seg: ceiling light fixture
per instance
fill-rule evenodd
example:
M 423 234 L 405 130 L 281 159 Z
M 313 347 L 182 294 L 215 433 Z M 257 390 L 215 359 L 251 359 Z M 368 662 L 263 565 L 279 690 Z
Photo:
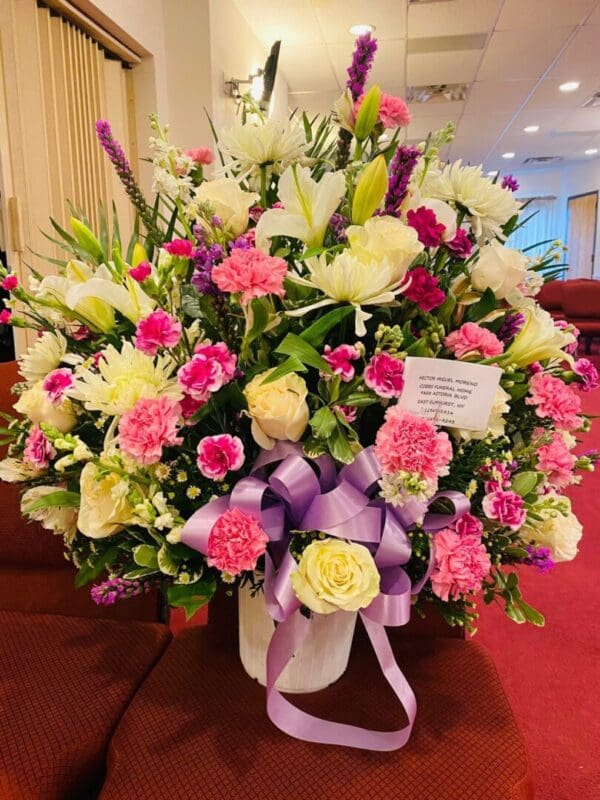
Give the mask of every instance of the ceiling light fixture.
M 349 31 L 352 35 L 359 36 L 374 32 L 375 30 L 375 26 L 370 24 L 355 24 L 350 27 Z
M 560 85 L 559 88 L 560 91 L 566 93 L 575 91 L 579 88 L 580 84 L 578 81 L 569 81 Z
M 535 133 L 539 131 L 539 125 L 529 125 L 525 127 L 524 127 L 523 131 L 526 133 Z
M 499 174 L 499 170 L 492 170 L 487 172 L 487 176 L 489 177 L 493 177 Z
M 502 154 L 502 158 L 507 159 L 511 159 L 515 157 L 515 153 L 513 152 L 507 152 Z
M 593 155 L 597 155 L 599 151 L 598 148 L 590 148 L 585 150 L 585 155 L 591 156 Z

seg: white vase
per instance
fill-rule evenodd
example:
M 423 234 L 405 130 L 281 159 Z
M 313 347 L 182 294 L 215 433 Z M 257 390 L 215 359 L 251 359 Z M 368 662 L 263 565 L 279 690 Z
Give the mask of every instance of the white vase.
M 309 633 L 292 660 L 286 667 L 277 682 L 276 688 L 282 692 L 303 693 L 318 691 L 325 688 L 337 680 L 347 668 L 356 622 L 357 613 L 340 611 L 327 615 L 313 614 Z M 252 597 L 250 584 L 239 589 L 239 637 L 240 657 L 247 674 L 266 686 L 266 653 L 276 625 L 267 611 L 262 590 Z

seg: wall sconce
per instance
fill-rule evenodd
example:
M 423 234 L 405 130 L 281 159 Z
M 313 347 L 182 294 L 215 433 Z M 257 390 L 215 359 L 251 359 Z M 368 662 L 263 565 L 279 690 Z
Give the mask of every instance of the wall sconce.
M 240 90 L 240 86 L 249 86 L 249 93 L 263 111 L 267 110 L 273 92 L 277 70 L 281 41 L 276 41 L 272 48 L 265 64 L 264 69 L 259 67 L 245 79 L 231 78 L 225 81 L 225 94 L 239 102 L 243 94 Z

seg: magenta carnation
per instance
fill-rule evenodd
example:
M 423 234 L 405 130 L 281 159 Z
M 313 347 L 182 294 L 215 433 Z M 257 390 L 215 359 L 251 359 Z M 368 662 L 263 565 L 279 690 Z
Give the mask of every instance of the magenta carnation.
M 254 298 L 272 294 L 283 297 L 284 293 L 283 283 L 287 270 L 287 264 L 284 259 L 270 256 L 255 248 L 245 249 L 235 248 L 230 256 L 213 268 L 211 275 L 213 281 L 220 290 L 237 294 L 241 292 L 241 304 L 246 305 Z
M 458 522 L 456 531 L 448 527 L 437 532 L 433 537 L 435 566 L 431 576 L 431 583 L 434 594 L 446 602 L 451 598 L 455 600 L 462 595 L 478 591 L 491 569 L 491 560 L 482 542 L 480 532 L 465 533 L 458 530 Z
M 194 355 L 191 360 L 180 368 L 177 373 L 178 381 L 187 395 L 203 403 L 209 399 L 211 393 L 217 391 L 232 380 L 235 372 L 237 356 L 231 353 L 223 342 L 215 344 L 202 344 L 197 347 Z
M 3 279 L 1 284 L 2 288 L 9 292 L 14 290 L 18 285 L 18 280 L 17 276 L 11 273 L 9 274 Z
M 540 446 L 537 451 L 537 468 L 546 474 L 550 484 L 559 489 L 563 488 L 573 483 L 574 479 L 573 471 L 576 461 L 576 456 L 572 454 L 567 446 L 563 437 L 559 432 L 555 432 L 551 442 Z
M 181 415 L 181 408 L 179 404 L 167 395 L 156 398 L 141 398 L 131 410 L 123 414 L 120 420 L 118 430 L 118 439 L 121 450 L 141 464 L 145 466 L 156 463 L 161 460 L 163 447 L 181 444 L 183 440 L 177 436 L 178 430 L 178 422 Z
M 445 300 L 445 294 L 439 287 L 439 282 L 437 278 L 429 273 L 423 266 L 417 266 L 411 270 L 406 274 L 406 278 L 410 280 L 410 284 L 404 293 L 407 298 L 419 306 L 423 311 L 427 312 L 443 304 Z
M 580 380 L 579 386 L 582 391 L 590 391 L 596 389 L 600 386 L 599 374 L 597 369 L 592 362 L 585 358 L 579 358 L 574 365 L 573 370 Z
M 488 519 L 495 520 L 512 530 L 518 530 L 525 521 L 526 515 L 523 498 L 513 491 L 497 490 L 485 496 L 482 502 L 482 507 L 485 514 Z
M 129 269 L 128 273 L 136 282 L 141 283 L 147 279 L 151 275 L 152 267 L 150 263 L 146 261 L 142 261 L 136 266 Z
M 43 381 L 42 387 L 50 402 L 56 405 L 61 403 L 66 393 L 73 385 L 74 381 L 72 371 L 67 368 L 59 368 L 49 373 Z
M 214 159 L 214 151 L 209 147 L 198 147 L 200 148 L 195 148 L 185 151 L 185 155 L 192 159 L 197 164 L 207 166 L 213 163 Z
M 494 333 L 472 322 L 467 322 L 458 329 L 446 336 L 444 342 L 447 348 L 459 359 L 472 355 L 488 358 L 499 355 L 503 352 L 504 346 Z
M 452 447 L 446 432 L 437 432 L 433 423 L 409 412 L 398 406 L 393 406 L 387 410 L 384 422 L 376 435 L 375 453 L 384 474 L 390 475 L 402 471 L 417 475 L 431 484 L 435 483 L 439 475 L 444 472 L 452 457 Z
M 197 449 L 197 466 L 204 477 L 214 480 L 221 480 L 226 476 L 227 472 L 239 470 L 243 465 L 245 457 L 243 443 L 238 437 L 226 434 L 211 436 L 206 436 L 199 443 Z
M 443 234 L 447 227 L 441 223 L 438 223 L 437 218 L 433 210 L 424 206 L 421 206 L 415 210 L 411 209 L 406 214 L 407 224 L 416 231 L 420 242 L 426 247 L 437 247 L 441 244 Z
M 471 254 L 473 245 L 466 232 L 463 228 L 458 228 L 455 237 L 450 241 L 445 243 L 446 247 L 452 252 L 454 256 L 460 259 L 467 259 Z
M 364 372 L 364 380 L 367 387 L 373 391 L 379 396 L 385 398 L 400 397 L 404 386 L 404 363 L 399 359 L 385 352 L 382 352 L 371 359 Z
M 27 437 L 24 449 L 23 456 L 24 460 L 30 463 L 39 470 L 48 468 L 50 462 L 57 454 L 55 449 L 42 431 L 39 426 L 34 426 L 30 431 Z
M 3 324 L 10 324 L 12 316 L 11 312 L 7 309 L 2 309 L 0 312 L 0 323 Z
M 351 362 L 360 358 L 360 353 L 356 347 L 347 344 L 343 344 L 333 349 L 327 344 L 324 349 L 323 359 L 327 362 L 334 374 L 341 376 L 342 381 L 347 382 L 353 379 L 355 374 L 355 369 Z
M 524 401 L 529 405 L 534 405 L 536 415 L 541 418 L 550 418 L 558 429 L 571 431 L 580 428 L 582 424 L 582 418 L 578 416 L 581 409 L 581 398 L 561 380 L 550 375 L 542 373 L 536 373 L 529 380 L 529 391 L 531 396 Z
M 219 517 L 210 532 L 207 549 L 207 564 L 233 576 L 245 571 L 254 569 L 260 556 L 264 554 L 269 540 L 267 535 L 254 517 L 236 508 L 231 508 Z
M 349 424 L 355 423 L 357 416 L 357 411 L 356 407 L 354 407 L 343 405 L 337 405 L 337 404 L 333 406 L 333 410 L 341 414 L 345 421 Z
M 170 242 L 164 244 L 163 249 L 168 253 L 173 256 L 185 258 L 192 258 L 193 252 L 193 245 L 188 239 L 175 239 Z
M 181 336 L 182 326 L 178 320 L 168 314 L 162 309 L 158 309 L 139 321 L 136 328 L 135 345 L 137 349 L 150 356 L 155 356 L 160 347 L 171 348 L 178 344 Z

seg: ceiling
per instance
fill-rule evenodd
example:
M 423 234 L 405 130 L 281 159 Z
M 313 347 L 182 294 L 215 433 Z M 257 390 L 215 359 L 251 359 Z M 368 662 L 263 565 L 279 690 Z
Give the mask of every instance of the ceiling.
M 407 141 L 416 143 L 451 119 L 457 126 L 455 139 L 443 156 L 483 164 L 487 170 L 518 171 L 541 166 L 522 164 L 528 158 L 554 156 L 566 160 L 589 159 L 584 150 L 600 146 L 600 108 L 581 107 L 600 89 L 600 0 L 370 0 L 234 0 L 259 39 L 268 47 L 277 39 L 282 39 L 280 66 L 289 86 L 289 106 L 326 113 L 343 89 L 353 47 L 349 26 L 359 23 L 374 24 L 379 46 L 371 78 L 389 93 L 405 96 L 408 86 L 467 83 L 466 100 L 411 103 L 413 120 L 406 132 Z M 580 88 L 568 94 L 558 90 L 560 83 L 578 80 Z M 524 133 L 524 126 L 539 125 L 538 133 Z M 511 161 L 501 158 L 507 151 L 516 153 Z

